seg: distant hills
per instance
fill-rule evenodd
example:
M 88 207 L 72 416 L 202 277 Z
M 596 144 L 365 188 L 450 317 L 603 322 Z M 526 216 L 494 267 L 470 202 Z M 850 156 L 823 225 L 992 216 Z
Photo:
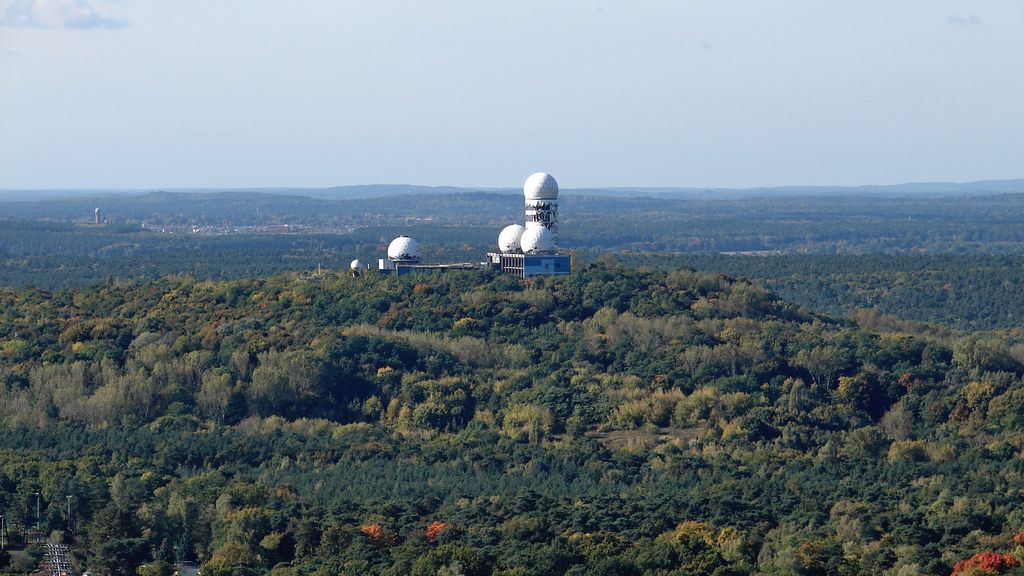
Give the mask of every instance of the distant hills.
M 794 186 L 739 188 L 657 187 L 622 187 L 566 188 L 562 192 L 568 195 L 669 198 L 698 198 L 703 199 L 721 197 L 737 198 L 773 196 L 869 195 L 931 194 L 936 195 L 1024 193 L 1024 178 L 1004 180 L 989 180 L 959 183 L 955 182 L 927 182 L 881 185 L 847 186 Z M 206 188 L 184 189 L 78 189 L 30 190 L 0 190 L 0 201 L 39 201 L 123 195 L 142 195 L 155 192 L 210 193 L 232 192 L 295 196 L 332 200 L 376 198 L 409 195 L 440 195 L 479 192 L 506 194 L 518 194 L 520 189 L 511 187 L 475 187 L 429 186 L 405 184 L 369 184 L 314 188 Z
M 592 195 L 634 197 L 677 198 L 705 198 L 725 196 L 733 197 L 868 194 L 899 195 L 904 194 L 929 194 L 1024 193 L 1024 179 L 990 180 L 963 183 L 949 182 L 928 182 L 885 185 L 843 186 L 799 186 L 736 188 L 654 187 L 623 187 L 563 188 L 561 192 L 571 195 Z M 340 199 L 368 198 L 405 195 L 451 194 L 473 192 L 520 194 L 519 188 L 485 188 L 391 184 L 340 186 L 323 189 L 269 189 L 249 190 L 259 192 L 296 194 L 319 198 Z

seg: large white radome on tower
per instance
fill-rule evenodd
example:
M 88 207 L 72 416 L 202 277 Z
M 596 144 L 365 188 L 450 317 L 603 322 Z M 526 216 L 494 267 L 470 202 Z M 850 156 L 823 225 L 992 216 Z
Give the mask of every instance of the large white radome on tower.
M 525 210 L 525 220 L 528 231 L 534 225 L 544 226 L 551 234 L 552 241 L 554 246 L 558 246 L 558 184 L 552 176 L 544 172 L 538 172 L 529 176 L 524 184 Z M 523 244 L 524 251 L 526 251 L 525 244 Z
M 499 234 L 498 241 L 499 251 L 502 253 L 510 253 L 519 252 L 521 248 L 521 238 L 526 228 L 519 224 L 512 224 L 504 228 Z
M 524 195 L 526 200 L 548 200 L 557 199 L 559 190 L 557 182 L 551 175 L 545 172 L 538 172 L 529 176 L 525 182 L 523 187 Z
M 350 269 L 353 270 L 358 270 L 362 268 L 363 266 L 360 260 L 356 259 L 351 261 L 350 265 Z
M 389 244 L 387 252 L 388 258 L 393 261 L 415 261 L 419 259 L 419 246 L 417 242 L 411 238 L 403 235 L 396 238 Z
M 543 226 L 537 225 L 529 225 L 525 230 L 522 235 L 520 242 L 522 251 L 527 254 L 537 254 L 549 252 L 555 250 L 557 243 L 554 233 L 549 229 Z

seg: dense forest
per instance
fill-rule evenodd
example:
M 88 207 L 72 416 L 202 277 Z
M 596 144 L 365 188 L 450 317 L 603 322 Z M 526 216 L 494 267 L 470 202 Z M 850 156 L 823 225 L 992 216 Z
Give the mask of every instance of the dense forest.
M 173 562 L 196 561 L 206 574 L 571 575 L 926 575 L 1020 573 L 1024 524 L 1024 427 L 1024 345 L 1017 331 L 959 334 L 868 312 L 840 321 L 789 303 L 752 283 L 720 274 L 590 264 L 565 277 L 528 280 L 471 272 L 406 277 L 281 274 L 267 278 L 214 281 L 185 276 L 53 290 L 22 288 L 0 291 L 0 503 L 16 552 L 0 556 L 0 572 L 22 573 L 40 556 L 36 521 L 44 537 L 71 542 L 77 562 L 95 574 L 168 574 Z
M 0 286 L 17 287 L 31 286 L 47 290 L 125 281 L 142 282 L 187 272 L 202 281 L 262 277 L 281 272 L 313 272 L 319 267 L 341 271 L 355 257 L 371 263 L 386 252 L 387 243 L 398 234 L 408 234 L 420 241 L 426 262 L 479 262 L 494 242 L 492 227 L 429 225 L 364 227 L 345 234 L 308 233 L 284 234 L 177 235 L 143 232 L 132 226 L 82 227 L 67 223 L 11 221 L 0 224 Z M 752 255 L 676 252 L 648 252 L 577 248 L 570 250 L 578 267 L 596 261 L 616 261 L 632 267 L 667 270 L 685 268 L 746 278 L 792 302 L 829 316 L 846 317 L 866 308 L 908 319 L 945 325 L 962 330 L 986 330 L 1017 327 L 1024 318 L 1024 255 L 973 254 L 768 254 Z
M 625 265 L 669 270 L 683 268 L 742 277 L 815 312 L 842 318 L 866 309 L 969 331 L 1016 327 L 1024 314 L 1024 193 L 968 194 L 929 192 L 902 195 L 848 191 L 844 194 L 737 195 L 733 194 L 650 197 L 598 195 L 579 191 L 561 198 L 561 239 L 579 267 L 595 261 L 617 260 Z M 480 262 L 493 247 L 499 228 L 522 217 L 521 196 L 505 191 L 466 192 L 440 189 L 425 193 L 369 198 L 306 197 L 293 194 L 244 192 L 190 193 L 170 192 L 39 201 L 0 201 L 0 287 L 33 287 L 50 290 L 124 281 L 145 282 L 176 274 L 191 274 L 200 281 L 260 277 L 283 272 L 310 272 L 320 267 L 340 271 L 353 259 L 375 263 L 393 237 L 403 233 L 419 239 L 426 262 Z M 96 206 L 103 208 L 104 225 L 88 225 Z M 272 233 L 267 230 L 287 225 L 287 233 Z M 192 234 L 193 227 L 210 230 Z
M 611 259 L 627 265 L 664 269 L 690 268 L 698 271 L 719 272 L 750 279 L 782 297 L 821 313 L 843 318 L 868 308 L 910 320 L 948 325 L 961 330 L 985 330 L 1016 327 L 1024 323 L 1024 257 L 1007 255 L 936 255 L 914 254 L 892 255 L 772 255 L 666 254 L 624 252 L 612 255 Z
M 912 195 L 824 194 L 789 196 L 647 198 L 565 193 L 560 199 L 561 240 L 565 247 L 652 252 L 684 251 L 701 253 L 767 251 L 787 253 L 839 254 L 899 253 L 905 252 L 1015 254 L 1024 255 L 1024 188 L 1015 193 L 955 195 L 921 193 Z M 287 224 L 315 228 L 333 228 L 346 233 L 353 228 L 405 225 L 428 220 L 433 226 L 486 227 L 486 243 L 491 246 L 500 227 L 523 218 L 521 193 L 471 192 L 338 200 L 284 195 L 228 192 L 199 194 L 161 192 L 134 196 L 104 196 L 53 201 L 0 201 L 0 219 L 13 222 L 92 223 L 94 207 L 100 207 L 107 226 L 126 226 L 137 231 L 143 223 L 153 229 L 163 226 L 246 226 Z M 457 234 L 449 237 L 452 243 L 465 241 Z

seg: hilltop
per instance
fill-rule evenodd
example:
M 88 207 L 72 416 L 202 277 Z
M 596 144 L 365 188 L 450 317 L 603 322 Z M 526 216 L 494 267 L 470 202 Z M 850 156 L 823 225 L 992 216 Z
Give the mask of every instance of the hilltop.
M 187 277 L 46 292 L 26 289 L 1 291 L 0 502 L 12 524 L 33 521 L 34 491 L 41 488 L 44 530 L 62 530 L 66 496 L 75 503 L 75 552 L 91 567 L 133 566 L 150 560 L 199 559 L 206 574 L 432 574 L 457 563 L 466 574 L 948 574 L 956 561 L 986 550 L 1010 552 L 1024 512 L 1016 480 L 1024 436 L 1018 416 L 1024 405 L 1020 346 L 995 337 L 935 334 L 877 316 L 862 318 L 863 327 L 810 313 L 742 280 L 681 270 L 645 272 L 594 264 L 566 278 L 526 281 L 477 273 L 406 277 L 329 275 L 315 281 L 291 274 L 256 280 L 200 281 Z

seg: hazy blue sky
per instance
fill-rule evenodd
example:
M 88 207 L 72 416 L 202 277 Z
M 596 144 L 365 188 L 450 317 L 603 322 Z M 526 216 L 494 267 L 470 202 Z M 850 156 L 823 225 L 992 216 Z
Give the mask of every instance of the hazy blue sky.
M 534 170 L 548 170 L 565 186 L 732 186 L 891 183 L 910 181 L 1015 178 L 1024 176 L 1024 2 L 1017 0 L 590 0 L 290 0 L 0 0 L 0 188 L 320 186 L 382 182 L 466 186 L 517 186 Z

